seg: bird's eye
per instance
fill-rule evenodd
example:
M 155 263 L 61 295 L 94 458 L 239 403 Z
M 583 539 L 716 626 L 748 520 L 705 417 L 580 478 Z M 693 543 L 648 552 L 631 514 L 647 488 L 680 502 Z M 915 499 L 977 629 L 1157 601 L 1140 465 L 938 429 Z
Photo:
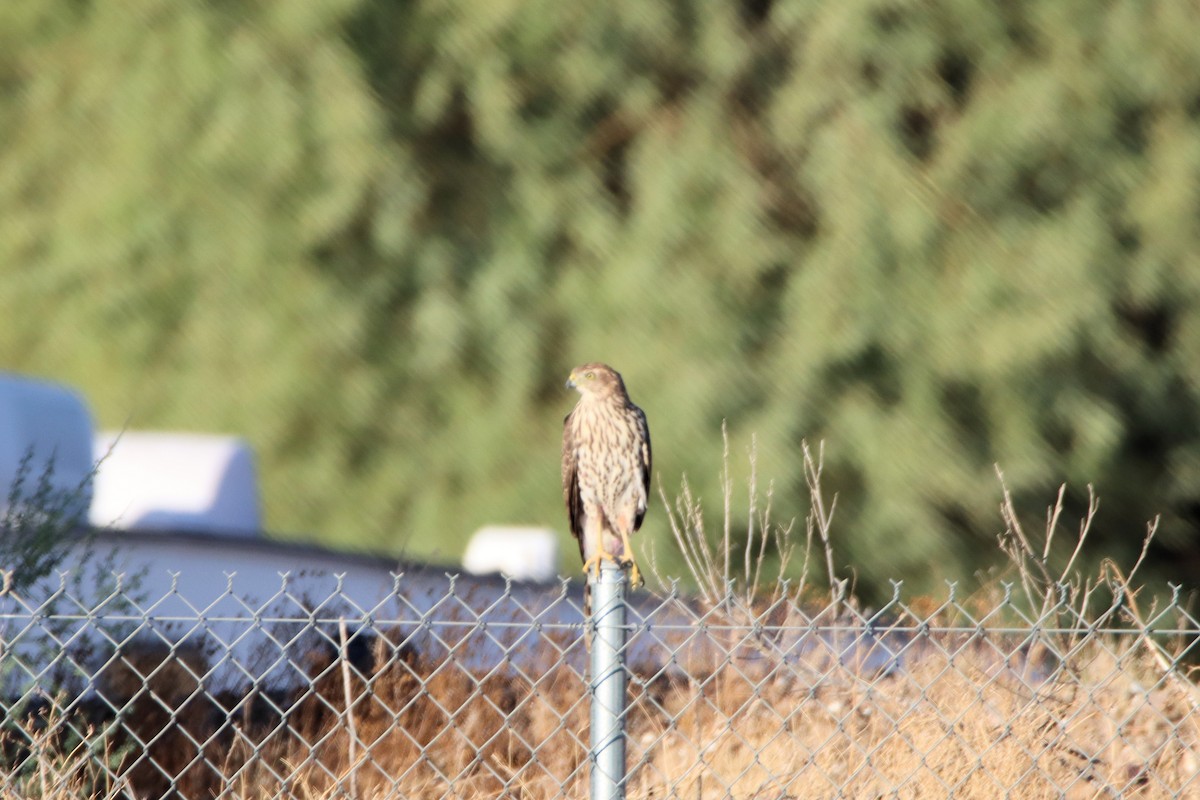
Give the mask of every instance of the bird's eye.
M 586 373 L 585 378 L 589 380 L 591 380 L 595 378 L 595 373 L 590 371 Z

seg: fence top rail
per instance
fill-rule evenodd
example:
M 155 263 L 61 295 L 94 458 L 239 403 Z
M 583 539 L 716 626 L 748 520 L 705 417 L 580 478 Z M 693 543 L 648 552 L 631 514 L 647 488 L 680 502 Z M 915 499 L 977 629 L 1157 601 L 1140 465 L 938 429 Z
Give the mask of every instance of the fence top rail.
M 935 636 L 1026 636 L 1032 634 L 1047 636 L 1179 637 L 1200 635 L 1198 628 L 1177 626 L 1067 626 L 996 624 L 963 625 L 928 623 L 905 624 L 829 623 L 766 624 L 749 621 L 657 621 L 649 617 L 625 622 L 624 627 L 632 633 L 704 631 L 711 634 L 746 633 L 769 637 L 780 634 L 849 634 L 879 637 L 902 636 L 917 638 Z M 121 612 L 66 613 L 31 611 L 27 612 L 0 612 L 0 623 L 52 620 L 68 623 L 140 624 L 150 622 L 164 624 L 241 624 L 258 627 L 277 625 L 336 626 L 346 624 L 379 629 L 400 627 L 477 630 L 501 630 L 578 631 L 586 625 L 583 621 L 544 621 L 535 619 L 439 618 L 436 613 L 400 616 L 355 613 L 319 615 L 135 613 Z

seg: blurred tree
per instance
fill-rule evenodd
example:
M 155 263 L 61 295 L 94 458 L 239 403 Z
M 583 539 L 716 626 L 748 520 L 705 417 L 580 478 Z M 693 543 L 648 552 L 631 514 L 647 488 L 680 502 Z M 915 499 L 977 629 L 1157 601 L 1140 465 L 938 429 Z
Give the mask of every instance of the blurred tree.
M 488 521 L 564 523 L 556 484 L 558 426 L 572 399 L 558 388 L 573 363 L 599 358 L 617 365 L 651 422 L 658 471 L 671 494 L 684 471 L 713 512 L 720 500 L 721 420 L 730 421 L 735 486 L 747 477 L 746 447 L 757 432 L 759 476 L 776 480 L 776 514 L 805 512 L 799 439 L 827 440 L 826 490 L 838 493 L 839 560 L 854 565 L 867 592 L 894 576 L 928 587 L 996 561 L 1000 463 L 1019 502 L 1034 513 L 1068 480 L 1077 510 L 1090 481 L 1103 499 L 1094 553 L 1128 559 L 1140 546 L 1143 520 L 1163 512 L 1158 573 L 1184 579 L 1200 567 L 1200 388 L 1200 242 L 1200 19 L 1180 3 L 849 0 L 839 4 L 757 0 L 578 7 L 546 2 L 294 0 L 240 4 L 139 0 L 119 5 L 50 0 L 0 8 L 0 270 L 5 364 L 80 384 L 108 425 L 235 430 L 259 449 L 271 527 L 345 544 L 455 559 L 470 530 Z M 659 512 L 645 526 L 670 571 L 680 570 Z

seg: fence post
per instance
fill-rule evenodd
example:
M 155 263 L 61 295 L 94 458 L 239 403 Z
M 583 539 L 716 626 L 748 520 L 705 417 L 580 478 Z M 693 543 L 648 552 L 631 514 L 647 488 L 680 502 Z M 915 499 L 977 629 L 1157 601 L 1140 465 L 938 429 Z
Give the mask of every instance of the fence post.
M 591 800 L 625 800 L 626 759 L 625 722 L 627 677 L 625 665 L 627 631 L 625 593 L 627 581 L 625 571 L 612 562 L 602 561 L 598 576 L 589 578 L 592 583 L 592 640 L 590 682 L 591 704 Z

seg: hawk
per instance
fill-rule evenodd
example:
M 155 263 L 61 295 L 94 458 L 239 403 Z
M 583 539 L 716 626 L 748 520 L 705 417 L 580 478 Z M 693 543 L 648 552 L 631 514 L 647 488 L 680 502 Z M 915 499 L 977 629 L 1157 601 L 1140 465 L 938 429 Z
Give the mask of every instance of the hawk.
M 599 572 L 601 560 L 608 560 L 629 568 L 631 585 L 638 586 L 642 581 L 630 542 L 630 535 L 640 527 L 647 509 L 651 461 L 651 450 L 648 426 L 644 412 L 631 402 L 620 374 L 604 363 L 588 363 L 573 369 L 566 386 L 577 390 L 582 397 L 564 421 L 562 456 L 562 486 L 572 533 L 578 540 L 585 573 Z M 584 613 L 590 615 L 590 591 L 585 594 Z

